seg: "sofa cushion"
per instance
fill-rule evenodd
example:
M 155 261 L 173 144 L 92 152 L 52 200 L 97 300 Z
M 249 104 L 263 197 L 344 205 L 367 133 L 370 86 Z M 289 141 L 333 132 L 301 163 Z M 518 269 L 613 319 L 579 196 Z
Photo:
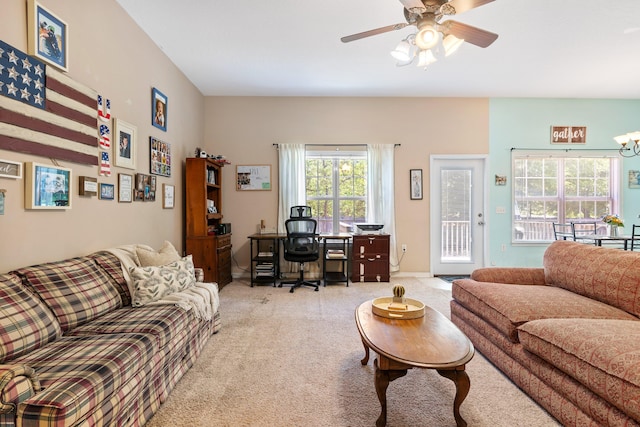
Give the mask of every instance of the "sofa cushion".
M 533 285 L 516 285 L 499 283 L 479 282 L 470 279 L 456 280 L 452 287 L 452 296 L 459 303 L 492 325 L 506 336 L 513 342 L 518 342 L 517 326 L 532 320 L 550 318 L 580 318 L 637 320 L 638 319 L 622 310 L 568 291 L 557 287 Z
M 80 257 L 19 269 L 14 272 L 23 277 L 23 282 L 32 288 L 55 314 L 64 332 L 122 306 L 122 302 L 119 294 L 108 275 L 90 257 Z
M 32 351 L 61 336 L 62 332 L 59 324 L 50 310 L 40 301 L 38 297 L 33 295 L 22 285 L 19 277 L 11 274 L 2 274 L 0 280 L 0 364 Z
M 584 385 L 607 401 L 635 419 L 640 419 L 640 321 L 579 319 L 546 319 L 529 322 L 519 327 L 520 341 L 525 349 L 550 363 Z
M 39 425 L 57 426 L 80 425 L 81 421 L 122 389 L 137 375 L 160 361 L 159 349 L 153 336 L 146 334 L 113 334 L 93 336 L 64 336 L 46 346 L 18 359 L 14 363 L 23 363 L 35 369 L 43 389 L 39 393 L 23 402 L 19 405 L 18 414 L 28 420 L 38 420 Z
M 118 257 L 113 253 L 106 251 L 102 251 L 89 255 L 102 269 L 104 269 L 111 278 L 122 300 L 122 306 L 129 306 L 131 303 L 131 297 L 127 283 L 123 272 L 122 265 Z
M 640 253 L 633 251 L 622 251 L 618 249 L 600 247 L 567 241 L 554 241 L 545 252 L 543 260 L 546 282 L 551 285 L 561 287 L 568 290 L 622 309 L 640 317 L 640 288 L 637 281 L 640 276 Z
M 195 271 L 191 255 L 188 256 L 178 261 L 161 266 L 133 267 L 129 270 L 133 284 L 132 306 L 139 307 L 149 303 L 157 301 L 170 294 L 182 291 L 195 285 Z
M 68 335 L 89 335 L 135 333 L 141 333 L 150 334 L 156 337 L 159 348 L 164 348 L 172 341 L 176 341 L 176 334 L 191 330 L 194 319 L 193 314 L 186 311 L 174 305 L 156 305 L 137 308 L 128 307 L 113 311 L 71 331 Z
M 156 251 L 151 248 L 140 245 L 136 246 L 136 252 L 141 266 L 160 266 L 172 263 L 181 259 L 180 255 L 175 248 L 169 241 L 165 241 L 160 249 Z

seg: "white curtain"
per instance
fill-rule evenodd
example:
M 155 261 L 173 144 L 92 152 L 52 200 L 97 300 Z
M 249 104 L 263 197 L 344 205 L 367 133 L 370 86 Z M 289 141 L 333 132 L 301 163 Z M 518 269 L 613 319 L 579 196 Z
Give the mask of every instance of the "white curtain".
M 367 144 L 368 155 L 367 204 L 367 222 L 384 224 L 384 232 L 390 235 L 390 271 L 398 271 L 399 269 L 396 245 L 394 194 L 394 156 L 395 144 Z
M 305 176 L 305 144 L 279 144 L 278 148 L 279 152 L 279 191 L 277 229 L 277 233 L 286 233 L 285 222 L 290 216 L 290 210 L 291 206 L 306 205 Z

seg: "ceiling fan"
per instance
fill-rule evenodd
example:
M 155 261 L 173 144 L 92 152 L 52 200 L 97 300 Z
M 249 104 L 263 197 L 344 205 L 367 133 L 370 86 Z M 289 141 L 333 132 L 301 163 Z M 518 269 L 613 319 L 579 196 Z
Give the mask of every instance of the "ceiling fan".
M 465 41 L 480 47 L 485 48 L 489 46 L 498 38 L 497 34 L 459 22 L 451 20 L 441 21 L 442 17 L 458 14 L 494 1 L 495 0 L 400 0 L 404 7 L 404 14 L 407 22 L 395 24 L 343 37 L 340 40 L 345 43 L 388 32 L 402 29 L 408 26 L 416 26 L 418 31 L 402 41 L 407 45 L 399 46 L 391 55 L 402 61 L 410 62 L 414 59 L 409 53 L 409 44 L 417 46 L 420 65 L 425 65 L 436 60 L 431 51 L 442 40 L 446 56 L 451 53 Z

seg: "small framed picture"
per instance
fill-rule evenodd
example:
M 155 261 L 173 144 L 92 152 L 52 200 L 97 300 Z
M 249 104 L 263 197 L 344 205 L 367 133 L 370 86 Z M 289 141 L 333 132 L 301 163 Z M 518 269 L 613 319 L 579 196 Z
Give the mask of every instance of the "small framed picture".
M 636 189 L 640 188 L 640 171 L 638 170 L 629 170 L 628 183 L 628 187 L 631 189 Z
M 98 194 L 98 185 L 96 177 L 80 176 L 79 179 L 79 196 L 94 196 Z
M 166 96 L 157 89 L 153 87 L 152 94 L 152 125 L 166 132 L 167 127 L 168 111 L 168 100 Z
M 99 198 L 103 200 L 114 200 L 115 196 L 115 188 L 114 184 L 100 183 L 100 193 Z
M 498 186 L 506 186 L 507 182 L 507 177 L 503 175 L 495 175 L 495 185 Z
M 419 200 L 423 199 L 423 186 L 422 173 L 422 169 L 410 169 L 410 200 Z
M 71 208 L 72 174 L 71 169 L 55 166 L 40 164 L 32 162 L 27 162 L 25 168 L 25 174 L 26 178 L 25 187 L 25 209 L 48 209 L 62 210 Z
M 166 184 L 163 184 L 163 208 L 167 209 L 171 209 L 174 208 L 175 186 Z
M 28 24 L 28 53 L 64 71 L 68 71 L 68 53 L 69 29 L 67 23 L 42 6 L 37 0 L 28 0 L 27 4 Z
M 6 160 L 0 160 L 0 178 L 12 178 L 17 179 L 22 178 L 22 163 Z
M 118 173 L 118 202 L 125 203 L 132 202 L 133 186 L 133 175 Z
M 171 146 L 170 144 L 159 140 L 153 137 L 150 137 L 150 173 L 152 174 L 170 177 L 171 175 Z
M 156 181 L 157 177 L 138 173 L 136 176 L 136 183 L 134 193 L 134 201 L 155 201 L 156 195 Z
M 126 122 L 120 119 L 115 119 L 115 133 L 114 160 L 115 166 L 131 169 L 136 169 L 136 163 L 135 154 L 136 152 L 136 140 L 137 128 L 133 125 Z

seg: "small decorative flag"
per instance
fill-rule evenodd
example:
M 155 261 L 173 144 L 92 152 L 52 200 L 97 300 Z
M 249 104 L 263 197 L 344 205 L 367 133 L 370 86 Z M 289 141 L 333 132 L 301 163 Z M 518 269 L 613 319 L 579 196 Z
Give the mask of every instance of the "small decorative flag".
M 110 100 L 108 99 L 104 100 L 105 102 L 103 103 L 103 97 L 99 94 L 97 99 L 98 103 L 98 114 L 100 119 L 104 121 L 107 121 L 111 119 L 110 108 Z M 106 107 L 106 111 L 104 111 L 105 109 L 105 105 Z
M 105 124 L 100 124 L 99 129 L 100 138 L 99 142 L 100 144 L 100 148 L 105 149 L 105 150 L 110 148 L 111 147 L 110 140 L 110 131 L 109 127 Z
M 109 153 L 107 152 L 101 152 L 101 160 L 100 171 L 100 175 L 110 176 L 111 175 L 110 162 Z

